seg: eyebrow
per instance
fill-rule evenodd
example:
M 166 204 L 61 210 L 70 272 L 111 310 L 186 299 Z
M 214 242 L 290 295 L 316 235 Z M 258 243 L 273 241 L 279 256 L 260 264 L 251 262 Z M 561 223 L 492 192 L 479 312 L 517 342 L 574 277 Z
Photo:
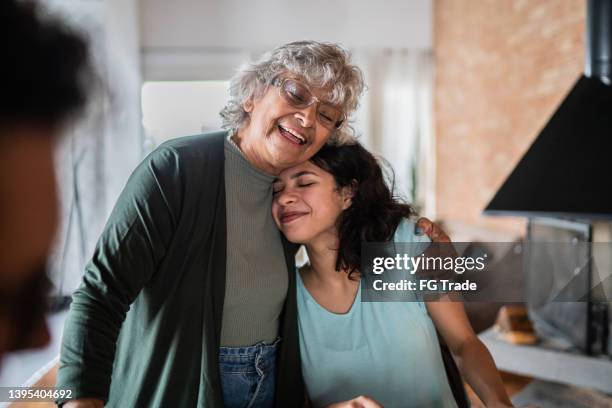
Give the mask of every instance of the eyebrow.
M 291 179 L 295 179 L 305 175 L 310 175 L 319 176 L 314 172 L 305 170 L 300 172 L 299 172 L 290 176 Z M 276 183 L 281 182 L 283 181 L 279 178 L 275 178 L 272 183 Z
M 317 174 L 311 171 L 307 171 L 305 170 L 306 171 L 302 171 L 295 174 L 290 177 L 292 179 L 294 179 L 304 175 L 314 175 L 316 176 Z

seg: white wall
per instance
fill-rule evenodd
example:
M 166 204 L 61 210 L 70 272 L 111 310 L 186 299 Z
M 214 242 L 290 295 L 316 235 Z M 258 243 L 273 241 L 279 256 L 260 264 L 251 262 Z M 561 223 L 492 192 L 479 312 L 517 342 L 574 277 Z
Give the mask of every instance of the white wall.
M 107 200 L 108 209 L 112 208 L 119 194 L 122 190 L 130 174 L 143 157 L 143 138 L 141 120 L 140 92 L 142 83 L 141 70 L 141 60 L 139 40 L 139 13 L 137 0 L 105 0 L 106 10 L 105 22 L 106 26 L 107 80 L 111 98 L 109 102 L 110 118 L 106 147 L 106 158 L 109 165 L 107 170 L 108 174 L 107 185 L 108 189 Z
M 310 0 L 305 1 L 289 0 L 259 0 L 255 1 L 239 0 L 140 0 L 141 32 L 141 46 L 145 48 L 160 47 L 206 47 L 219 48 L 268 47 L 298 39 L 308 39 L 340 42 L 352 47 L 432 48 L 432 0 Z
M 228 73 L 240 63 L 251 57 L 280 44 L 303 39 L 338 42 L 352 49 L 432 49 L 432 0 L 310 0 L 306 1 L 286 0 L 260 0 L 256 1 L 238 0 L 139 0 L 140 10 L 140 41 L 142 52 L 145 79 L 226 79 Z
M 412 57 L 420 61 L 430 61 L 433 47 L 433 0 L 192 0 L 139 0 L 140 38 L 144 81 L 183 80 L 228 80 L 238 66 L 281 44 L 306 39 L 341 43 L 353 52 L 353 60 L 364 72 L 369 90 L 363 98 L 361 108 L 353 117 L 356 130 L 367 147 L 390 156 L 391 164 L 397 171 L 398 180 L 410 190 L 413 171 L 411 163 L 416 148 L 427 161 L 418 174 L 419 186 L 416 195 L 426 214 L 432 215 L 434 186 L 433 135 L 431 127 L 431 105 L 423 95 L 431 92 L 430 80 L 421 79 L 406 67 L 401 67 L 397 76 L 389 75 L 389 55 Z M 404 87 L 408 89 L 404 94 L 405 101 L 391 103 L 398 118 L 412 117 L 411 123 L 404 123 L 404 132 L 386 132 L 381 125 L 392 128 L 383 118 L 385 98 L 394 92 L 394 87 Z M 429 62 L 418 67 L 427 69 L 429 78 L 434 70 Z M 401 155 L 393 146 L 402 140 Z
M 84 265 L 89 259 L 104 224 L 119 194 L 132 171 L 142 158 L 143 150 L 143 140 L 140 109 L 140 95 L 141 83 L 138 5 L 136 0 L 40 0 L 52 13 L 56 14 L 80 32 L 88 40 L 99 84 L 90 96 L 90 104 L 84 116 L 68 129 L 59 147 L 56 161 L 60 191 L 62 224 L 57 236 L 57 246 L 52 257 L 51 275 L 59 294 L 69 294 L 79 285 L 84 269 Z

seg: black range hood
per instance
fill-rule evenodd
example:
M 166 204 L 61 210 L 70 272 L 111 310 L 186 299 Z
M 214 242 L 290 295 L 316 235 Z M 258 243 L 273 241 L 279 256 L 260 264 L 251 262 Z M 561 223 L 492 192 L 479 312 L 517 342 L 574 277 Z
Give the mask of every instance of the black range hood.
M 612 219 L 612 67 L 611 63 L 612 47 L 612 0 L 589 0 L 587 10 L 587 45 L 585 73 L 579 79 L 534 142 L 484 210 L 485 215 L 546 216 L 580 219 Z

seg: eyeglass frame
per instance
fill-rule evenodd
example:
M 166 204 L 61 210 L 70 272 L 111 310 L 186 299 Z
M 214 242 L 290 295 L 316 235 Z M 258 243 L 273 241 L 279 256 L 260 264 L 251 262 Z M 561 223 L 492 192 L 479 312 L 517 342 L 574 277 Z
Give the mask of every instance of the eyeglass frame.
M 287 100 L 287 99 L 283 94 L 283 85 L 287 80 L 291 80 L 296 82 L 305 87 L 311 96 L 311 101 L 307 104 L 302 107 L 303 109 L 312 105 L 316 102 L 318 106 L 316 106 L 316 113 L 318 113 L 318 107 L 322 104 L 327 105 L 339 110 L 341 112 L 341 116 L 339 120 L 337 120 L 332 129 L 328 130 L 337 130 L 343 125 L 347 118 L 346 113 L 342 110 L 335 107 L 335 106 L 328 102 L 323 101 L 316 97 L 308 85 L 296 78 L 289 76 L 282 78 L 276 78 L 272 81 L 272 85 L 278 87 L 278 91 L 279 95 L 285 102 L 294 107 L 299 108 L 301 106 L 296 106 Z

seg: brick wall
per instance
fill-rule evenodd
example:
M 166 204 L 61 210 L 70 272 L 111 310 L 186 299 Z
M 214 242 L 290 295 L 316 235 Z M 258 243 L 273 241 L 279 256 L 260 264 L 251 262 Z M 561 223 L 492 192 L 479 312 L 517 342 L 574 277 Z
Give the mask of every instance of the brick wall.
M 483 217 L 481 212 L 518 161 L 581 73 L 584 66 L 584 23 L 587 0 L 434 0 L 434 43 L 436 59 L 435 97 L 437 217 L 442 220 L 463 222 L 513 232 L 522 232 L 526 223 L 522 218 Z

